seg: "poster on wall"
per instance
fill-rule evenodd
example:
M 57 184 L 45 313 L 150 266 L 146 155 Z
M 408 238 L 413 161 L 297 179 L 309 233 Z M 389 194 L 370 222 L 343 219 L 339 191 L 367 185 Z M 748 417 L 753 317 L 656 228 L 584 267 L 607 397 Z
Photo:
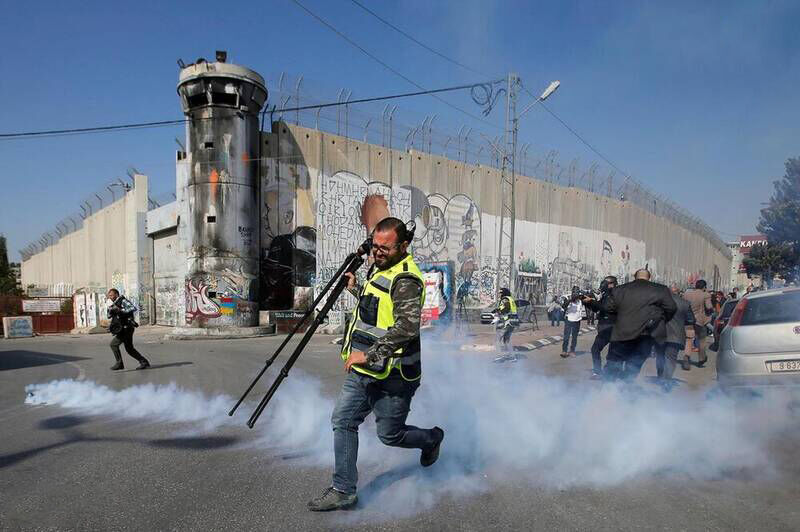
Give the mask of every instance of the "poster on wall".
M 454 269 L 452 260 L 444 262 L 421 263 L 420 267 L 425 285 L 425 300 L 422 310 L 422 321 L 423 325 L 438 321 L 449 320 L 452 314 L 453 273 Z

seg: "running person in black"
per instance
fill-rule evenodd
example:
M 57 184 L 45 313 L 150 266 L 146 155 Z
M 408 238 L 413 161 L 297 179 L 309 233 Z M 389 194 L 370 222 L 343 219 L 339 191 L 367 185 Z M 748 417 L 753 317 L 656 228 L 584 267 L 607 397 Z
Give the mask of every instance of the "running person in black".
M 119 294 L 117 289 L 111 288 L 107 294 L 107 298 L 112 302 L 107 311 L 107 316 L 111 321 L 109 330 L 114 336 L 110 344 L 111 349 L 117 362 L 109 369 L 114 370 L 124 369 L 122 357 L 119 346 L 123 344 L 127 353 L 139 362 L 137 369 L 145 369 L 151 366 L 149 361 L 138 352 L 133 345 L 134 328 L 138 326 L 133 317 L 137 308 L 128 300 Z

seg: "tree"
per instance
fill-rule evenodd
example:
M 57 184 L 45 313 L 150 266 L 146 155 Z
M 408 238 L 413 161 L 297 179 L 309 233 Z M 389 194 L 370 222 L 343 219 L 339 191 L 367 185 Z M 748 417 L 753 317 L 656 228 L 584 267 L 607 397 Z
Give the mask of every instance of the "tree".
M 21 295 L 21 291 L 18 287 L 15 273 L 12 270 L 8 261 L 7 244 L 6 237 L 0 233 L 0 295 Z
M 10 267 L 8 259 L 7 247 L 7 243 L 5 235 L 0 234 L 0 278 L 8 276 L 10 272 Z
M 778 275 L 787 282 L 793 282 L 798 277 L 798 264 L 800 264 L 800 255 L 795 247 L 789 243 L 776 243 L 771 241 L 765 244 L 753 246 L 748 256 L 743 259 L 743 263 L 749 275 L 760 275 L 767 285 L 771 287 L 774 276 Z
M 761 214 L 757 229 L 766 235 L 772 244 L 789 243 L 794 245 L 796 251 L 800 251 L 800 158 L 790 158 L 785 163 L 786 173 L 782 179 L 773 182 L 775 190 L 769 202 L 769 206 L 761 210 Z

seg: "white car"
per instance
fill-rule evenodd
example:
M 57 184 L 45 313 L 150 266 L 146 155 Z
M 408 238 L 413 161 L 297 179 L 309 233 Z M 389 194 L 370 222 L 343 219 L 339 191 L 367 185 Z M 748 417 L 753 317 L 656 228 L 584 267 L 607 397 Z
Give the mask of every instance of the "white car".
M 730 319 L 720 335 L 717 363 L 717 379 L 722 387 L 777 385 L 800 385 L 800 288 L 783 288 L 756 292 L 745 295 L 737 304 Z

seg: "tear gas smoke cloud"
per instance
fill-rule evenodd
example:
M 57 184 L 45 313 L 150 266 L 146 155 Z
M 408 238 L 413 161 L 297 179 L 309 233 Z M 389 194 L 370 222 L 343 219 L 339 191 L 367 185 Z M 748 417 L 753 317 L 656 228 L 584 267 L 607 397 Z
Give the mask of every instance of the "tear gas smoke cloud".
M 359 461 L 361 472 L 360 498 L 367 513 L 379 510 L 382 517 L 400 516 L 431 507 L 442 497 L 478 493 L 510 479 L 555 488 L 578 486 L 605 487 L 648 475 L 677 475 L 703 480 L 747 469 L 762 475 L 777 472 L 766 449 L 770 441 L 778 436 L 797 437 L 797 395 L 777 392 L 738 401 L 710 389 L 695 392 L 680 389 L 670 395 L 616 385 L 540 376 L 529 371 L 524 362 L 504 367 L 491 364 L 486 357 L 448 352 L 449 346 L 426 344 L 423 384 L 413 400 L 409 423 L 419 426 L 441 425 L 446 433 L 439 462 L 429 470 L 418 466 L 418 452 L 384 447 L 374 435 L 374 423 L 368 422 L 361 430 Z M 118 391 L 90 382 L 58 381 L 28 387 L 28 404 L 53 404 L 99 414 L 197 424 L 208 430 L 231 423 L 243 427 L 243 417 L 229 418 L 227 412 L 234 400 L 224 395 L 208 396 L 175 386 L 140 385 Z M 330 419 L 334 398 L 322 396 L 319 382 L 296 368 L 286 380 L 257 426 L 257 446 L 297 451 L 299 465 L 331 467 L 333 458 Z
M 223 426 L 244 426 L 242 414 L 230 418 L 227 413 L 235 401 L 232 397 L 221 394 L 210 396 L 200 392 L 182 388 L 173 382 L 165 385 L 143 384 L 117 390 L 93 382 L 67 379 L 27 386 L 25 403 L 33 405 L 47 404 L 76 409 L 88 414 L 116 416 L 129 419 L 190 424 L 197 429 L 208 432 Z M 307 455 L 320 455 L 331 446 L 329 421 L 333 400 L 321 395 L 321 386 L 317 380 L 296 369 L 285 382 L 256 427 L 256 445 L 294 449 L 309 447 Z M 253 405 L 240 406 L 241 411 L 252 411 Z

